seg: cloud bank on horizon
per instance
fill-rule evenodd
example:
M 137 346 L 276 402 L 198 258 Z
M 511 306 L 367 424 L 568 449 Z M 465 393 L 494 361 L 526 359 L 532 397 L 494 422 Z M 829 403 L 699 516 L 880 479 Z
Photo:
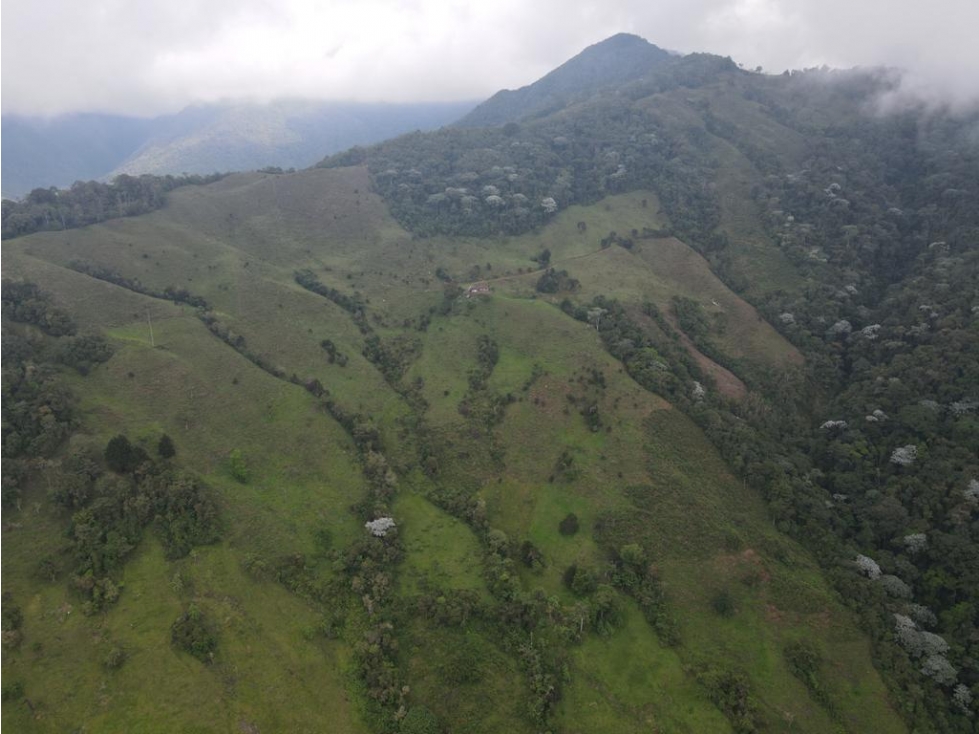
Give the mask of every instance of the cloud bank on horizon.
M 929 101 L 963 105 L 979 104 L 979 46 L 973 38 L 979 25 L 979 3 L 975 0 L 859 0 L 608 0 L 567 3 L 562 0 L 497 0 L 488 4 L 462 0 L 188 0 L 91 0 L 7 0 L 4 4 L 2 31 L 2 113 L 45 115 L 84 111 L 145 115 L 174 112 L 191 103 L 247 98 L 261 101 L 285 97 L 400 102 L 478 99 L 501 89 L 527 85 L 591 44 L 621 31 L 635 33 L 664 48 L 682 52 L 705 51 L 729 56 L 749 68 L 760 66 L 771 72 L 825 65 L 839 67 L 888 65 L 906 69 L 902 88 Z

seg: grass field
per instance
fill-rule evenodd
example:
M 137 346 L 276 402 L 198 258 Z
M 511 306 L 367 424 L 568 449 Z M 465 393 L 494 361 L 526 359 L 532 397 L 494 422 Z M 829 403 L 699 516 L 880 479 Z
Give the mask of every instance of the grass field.
M 105 333 L 117 352 L 86 377 L 62 375 L 79 398 L 80 426 L 71 444 L 99 449 L 119 431 L 150 448 L 163 432 L 174 438 L 179 464 L 203 477 L 220 499 L 223 539 L 170 562 L 151 530 L 124 566 L 122 598 L 102 615 L 85 618 L 64 577 L 44 584 L 33 575 L 38 558 L 59 554 L 68 517 L 55 511 L 41 485 L 31 488 L 21 511 L 4 516 L 3 584 L 25 611 L 25 643 L 4 653 L 4 679 L 21 680 L 34 711 L 22 702 L 4 706 L 2 721 L 16 731 L 367 731 L 372 721 L 352 661 L 360 620 L 332 641 L 316 633 L 321 611 L 276 583 L 245 572 L 246 560 L 303 554 L 321 582 L 334 573 L 316 539 L 324 529 L 339 550 L 366 532 L 349 509 L 367 490 L 352 439 L 303 387 L 267 373 L 209 332 L 191 309 L 108 284 L 64 267 L 78 259 L 110 268 L 152 290 L 181 286 L 207 299 L 219 320 L 244 337 L 248 349 L 300 381 L 316 377 L 344 409 L 372 417 L 400 479 L 392 509 L 406 550 L 393 582 L 402 626 L 398 664 L 415 702 L 422 702 L 453 732 L 533 731 L 524 669 L 484 620 L 459 628 L 436 627 L 410 610 L 427 589 L 471 590 L 490 606 L 479 533 L 432 503 L 438 481 L 484 500 L 489 526 L 503 531 L 514 546 L 530 540 L 545 560 L 538 570 L 518 564 L 519 586 L 570 605 L 578 601 L 561 580 L 571 563 L 604 572 L 609 558 L 593 532 L 600 517 L 622 518 L 621 531 L 648 551 L 678 622 L 682 644 L 664 648 L 632 600 L 618 593 L 623 623 L 609 638 L 590 634 L 566 651 L 566 680 L 551 725 L 565 732 L 703 732 L 731 730 L 695 678 L 700 665 L 746 673 L 766 731 L 902 731 L 861 637 L 806 553 L 772 528 L 761 499 L 735 479 L 696 425 L 661 398 L 640 388 L 604 349 L 598 334 L 534 293 L 533 255 L 550 248 L 552 265 L 579 279 L 578 303 L 605 294 L 635 306 L 648 299 L 666 309 L 675 294 L 696 298 L 719 326 L 711 337 L 725 355 L 766 366 L 792 363 L 799 356 L 748 304 L 722 285 L 701 257 L 677 239 L 640 239 L 633 251 L 597 246 L 606 233 L 663 225 L 654 196 L 640 191 L 565 211 L 539 232 L 508 239 L 414 240 L 391 220 L 361 169 L 318 169 L 285 176 L 246 174 L 175 192 L 168 207 L 151 215 L 63 233 L 43 233 L 4 244 L 5 276 L 35 280 L 87 330 Z M 388 343 L 398 338 L 414 345 L 401 386 L 393 385 L 362 353 L 365 338 L 346 310 L 294 283 L 293 271 L 308 267 L 328 286 L 366 298 L 369 327 Z M 482 335 L 497 344 L 500 356 L 485 384 L 486 395 L 513 395 L 497 425 L 479 426 L 461 410 Z M 192 601 L 219 622 L 219 653 L 209 667 L 171 648 L 168 627 Z M 787 641 L 812 639 L 837 675 L 827 676 L 832 716 L 788 671 L 781 652 Z M 462 281 L 492 280 L 491 296 L 458 301 L 442 315 L 441 267 Z M 442 468 L 436 484 L 418 469 L 419 424 L 436 438 Z M 130 659 L 116 672 L 100 664 L 113 644 L 123 647 Z M 227 457 L 240 450 L 250 474 L 246 484 L 232 478 Z M 721 618 L 711 602 L 723 590 L 733 601 L 734 615 Z M 330 364 L 319 342 L 330 338 L 349 361 Z M 556 530 L 568 512 L 580 518 L 580 531 L 569 538 Z M 593 431 L 579 411 L 594 404 L 602 423 Z M 406 400 L 403 386 L 416 385 L 424 406 Z M 572 471 L 559 469 L 561 454 L 571 457 Z
M 546 249 L 551 251 L 551 267 L 566 271 L 582 284 L 572 297 L 582 303 L 595 297 L 612 295 L 627 303 L 638 305 L 648 300 L 669 313 L 674 295 L 697 299 L 714 326 L 711 339 L 726 356 L 765 366 L 790 364 L 802 361 L 798 351 L 761 318 L 753 307 L 725 286 L 711 271 L 705 259 L 676 238 L 637 239 L 632 251 L 617 246 L 601 249 L 600 240 L 614 230 L 626 237 L 632 230 L 659 229 L 665 224 L 653 193 L 641 191 L 609 197 L 593 206 L 573 206 L 557 215 L 551 224 L 539 232 L 503 240 L 492 246 L 493 269 L 483 268 L 477 280 L 486 280 L 495 291 L 521 297 L 534 297 L 539 266 L 530 259 Z M 469 273 L 473 266 L 491 258 L 484 243 L 455 244 L 440 260 L 450 273 Z M 579 221 L 587 224 L 584 232 L 577 230 Z
M 573 653 L 577 676 L 568 691 L 568 702 L 561 719 L 562 729 L 575 734 L 589 732 L 625 733 L 654 731 L 673 734 L 692 734 L 700 732 L 729 732 L 731 727 L 718 710 L 706 705 L 705 695 L 685 672 L 682 661 L 675 651 L 662 648 L 651 635 L 638 610 L 631 602 L 626 608 L 624 625 L 611 639 L 591 638 Z

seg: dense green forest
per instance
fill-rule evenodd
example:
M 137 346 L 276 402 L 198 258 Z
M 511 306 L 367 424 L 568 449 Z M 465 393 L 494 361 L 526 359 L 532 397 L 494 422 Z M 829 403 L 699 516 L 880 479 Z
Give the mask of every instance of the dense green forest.
M 640 188 L 653 188 L 659 195 L 677 232 L 702 240 L 705 247 L 715 247 L 716 204 L 704 189 L 709 178 L 709 159 L 694 130 L 673 131 L 671 121 L 635 102 L 655 93 L 684 86 L 705 84 L 723 70 L 737 69 L 730 60 L 694 55 L 623 88 L 611 99 L 600 93 L 568 111 L 563 110 L 539 120 L 513 121 L 494 128 L 453 127 L 433 133 L 404 136 L 367 149 L 356 148 L 323 161 L 324 166 L 368 164 L 376 190 L 386 199 L 394 215 L 407 229 L 421 235 L 443 234 L 470 235 L 518 234 L 539 226 L 568 205 L 594 202 L 609 194 Z

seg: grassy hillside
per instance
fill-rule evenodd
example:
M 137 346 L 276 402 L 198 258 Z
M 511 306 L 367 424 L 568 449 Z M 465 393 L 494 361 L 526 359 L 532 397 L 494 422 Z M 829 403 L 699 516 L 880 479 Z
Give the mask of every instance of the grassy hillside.
M 43 485 L 32 488 L 15 521 L 5 512 L 4 589 L 25 609 L 24 642 L 18 651 L 4 651 L 4 679 L 21 681 L 32 708 L 16 703 L 4 705 L 4 722 L 19 731 L 60 731 L 81 726 L 97 731 L 228 731 L 242 723 L 264 729 L 364 731 L 364 724 L 344 693 L 348 655 L 343 644 L 323 641 L 308 633 L 317 626 L 317 612 L 276 584 L 261 583 L 245 574 L 241 563 L 249 554 L 309 552 L 314 546 L 313 531 L 327 527 L 340 542 L 358 532 L 356 523 L 338 508 L 357 498 L 363 487 L 345 435 L 315 414 L 304 392 L 267 376 L 214 339 L 195 318 L 158 312 L 154 324 L 155 348 L 150 347 L 147 323 L 141 320 L 107 331 L 119 348 L 112 360 L 89 376 L 69 381 L 81 400 L 82 428 L 72 439 L 73 447 L 88 445 L 101 449 L 108 437 L 122 431 L 149 445 L 164 431 L 174 437 L 180 461 L 204 477 L 218 493 L 226 527 L 222 545 L 195 550 L 188 559 L 168 563 L 153 537 L 146 538 L 120 576 L 121 601 L 102 615 L 87 617 L 63 577 L 40 585 L 35 570 L 39 559 L 62 556 L 65 519 L 46 499 Z M 210 668 L 170 648 L 169 627 L 189 602 L 196 604 L 219 621 L 220 655 Z M 242 486 L 228 476 L 227 457 L 233 447 L 244 451 L 253 478 Z M 103 283 L 73 283 L 71 293 L 81 301 L 97 298 Z M 128 658 L 122 670 L 106 669 L 104 660 L 118 646 Z
M 23 610 L 22 642 L 4 649 L 4 687 L 20 682 L 23 693 L 3 706 L 4 723 L 19 731 L 352 731 L 407 731 L 433 719 L 450 731 L 695 732 L 757 729 L 814 732 L 903 731 L 861 635 L 805 551 L 772 528 L 759 495 L 734 478 L 699 428 L 670 403 L 638 385 L 606 350 L 598 332 L 558 307 L 613 296 L 637 313 L 647 301 L 671 315 L 675 295 L 698 300 L 711 322 L 701 341 L 736 371 L 797 362 L 798 353 L 712 273 L 704 259 L 675 238 L 636 238 L 632 248 L 600 245 L 606 235 L 666 225 L 653 194 L 639 191 L 568 209 L 539 231 L 511 238 L 413 238 L 393 221 L 360 167 L 282 175 L 244 174 L 174 192 L 166 208 L 145 216 L 62 233 L 42 233 L 5 243 L 5 276 L 35 281 L 86 330 L 105 334 L 116 352 L 84 377 L 64 371 L 59 378 L 77 395 L 80 424 L 68 443 L 100 451 L 117 432 L 150 449 L 164 432 L 173 438 L 180 464 L 204 479 L 219 500 L 221 539 L 170 561 L 149 532 L 118 572 L 119 601 L 87 617 L 65 571 L 41 582 L 35 572 L 38 557 L 63 558 L 68 515 L 48 499 L 43 469 L 4 518 L 3 589 Z M 192 603 L 216 624 L 218 648 L 208 666 L 170 645 L 170 626 Z M 536 293 L 543 250 L 579 287 L 552 294 Z M 368 546 L 363 522 L 376 516 L 381 507 L 398 523 L 397 535 Z M 790 670 L 792 644 L 803 639 L 815 658 L 807 684 Z M 207 313 L 154 295 L 182 287 L 207 301 Z M 488 281 L 492 293 L 467 299 L 454 284 Z M 294 274 L 309 269 L 330 298 L 299 285 Z M 126 652 L 121 669 L 107 669 L 102 662 L 113 646 Z M 354 413 L 376 426 L 378 438 L 363 442 L 363 424 L 346 421 Z M 631 572 L 624 558 L 632 544 L 643 559 Z M 558 531 L 571 512 L 579 519 L 575 534 Z M 652 602 L 625 578 L 638 572 Z M 247 470 L 242 482 L 231 457 L 236 449 Z M 367 547 L 389 549 L 394 560 L 378 560 Z M 390 502 L 378 493 L 379 482 L 395 489 Z

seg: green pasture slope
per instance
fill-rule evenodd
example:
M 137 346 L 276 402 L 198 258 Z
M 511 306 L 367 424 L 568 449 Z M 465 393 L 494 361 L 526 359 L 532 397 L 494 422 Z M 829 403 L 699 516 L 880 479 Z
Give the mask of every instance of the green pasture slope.
M 602 236 L 663 224 L 654 197 L 639 192 L 568 210 L 539 232 L 511 239 L 413 239 L 390 219 L 362 169 L 317 169 L 289 175 L 238 174 L 214 184 L 177 190 L 163 211 L 84 229 L 35 235 L 4 243 L 4 275 L 38 282 L 86 330 L 105 334 L 117 351 L 85 378 L 65 371 L 62 379 L 78 395 L 81 424 L 70 444 L 100 448 L 119 431 L 150 448 L 163 432 L 173 437 L 181 465 L 203 477 L 220 498 L 222 540 L 169 562 L 151 531 L 123 568 L 121 599 L 99 616 L 84 617 L 64 575 L 48 583 L 33 574 L 38 559 L 59 554 L 68 520 L 48 501 L 42 479 L 29 489 L 19 510 L 4 514 L 3 587 L 24 608 L 24 641 L 3 654 L 3 681 L 21 681 L 27 699 L 4 704 L 3 723 L 14 731 L 168 732 L 361 732 L 398 727 L 370 703 L 353 654 L 370 617 L 354 597 L 337 637 L 321 634 L 325 608 L 250 570 L 253 561 L 302 554 L 320 583 L 336 574 L 324 543 L 341 550 L 365 532 L 350 509 L 367 492 L 353 440 L 302 386 L 268 373 L 210 332 L 192 309 L 92 278 L 67 267 L 77 260 L 107 268 L 151 291 L 180 287 L 206 299 L 218 321 L 243 337 L 248 351 L 287 376 L 319 380 L 342 409 L 373 418 L 399 482 L 392 508 L 407 555 L 393 570 L 399 647 L 397 663 L 409 707 L 423 705 L 451 732 L 530 732 L 542 730 L 529 716 L 528 670 L 487 618 L 477 616 L 459 627 L 441 628 L 418 609 L 425 593 L 469 593 L 488 609 L 495 603 L 484 576 L 484 538 L 437 503 L 447 490 L 463 492 L 484 505 L 489 526 L 505 533 L 514 549 L 529 540 L 543 559 L 532 568 L 515 563 L 519 586 L 569 608 L 580 602 L 561 580 L 570 564 L 605 572 L 608 544 L 640 543 L 647 552 L 676 620 L 679 645 L 664 646 L 634 601 L 616 590 L 620 623 L 606 636 L 587 630 L 582 641 L 562 646 L 561 695 L 546 721 L 550 730 L 568 732 L 729 732 L 733 725 L 708 694 L 711 675 L 740 676 L 750 690 L 753 722 L 764 731 L 825 732 L 904 731 L 870 659 L 869 647 L 807 554 L 768 523 L 762 501 L 735 479 L 698 428 L 669 402 L 640 388 L 605 350 L 596 331 L 558 310 L 559 297 L 536 297 L 533 257 L 547 247 L 553 264 L 582 283 L 571 299 L 582 304 L 600 295 L 667 308 L 675 294 L 698 300 L 714 321 L 711 338 L 721 354 L 761 366 L 791 364 L 799 356 L 753 309 L 712 276 L 705 261 L 676 239 L 638 239 L 633 250 L 599 247 Z M 365 337 L 350 312 L 295 283 L 293 273 L 308 268 L 327 286 L 365 299 L 368 329 L 402 354 L 401 379 L 392 379 L 362 355 Z M 169 626 L 192 601 L 218 622 L 219 652 L 210 667 L 170 647 Z M 818 697 L 790 673 L 783 651 L 790 642 L 805 639 L 820 653 Z M 492 295 L 445 303 L 439 269 L 462 283 L 489 280 Z M 493 340 L 499 353 L 481 392 L 473 394 L 469 377 L 478 366 L 480 336 Z M 480 422 L 480 400 L 511 395 L 496 421 Z M 249 481 L 232 478 L 227 456 L 237 448 L 246 460 Z M 418 464 L 423 444 L 438 458 L 438 476 L 425 475 Z M 129 657 L 119 670 L 107 670 L 101 662 L 118 645 Z M 577 535 L 561 535 L 557 525 L 570 512 L 581 520 Z M 602 425 L 593 431 L 579 409 L 594 404 Z M 328 338 L 347 360 L 331 363 L 320 343 Z

